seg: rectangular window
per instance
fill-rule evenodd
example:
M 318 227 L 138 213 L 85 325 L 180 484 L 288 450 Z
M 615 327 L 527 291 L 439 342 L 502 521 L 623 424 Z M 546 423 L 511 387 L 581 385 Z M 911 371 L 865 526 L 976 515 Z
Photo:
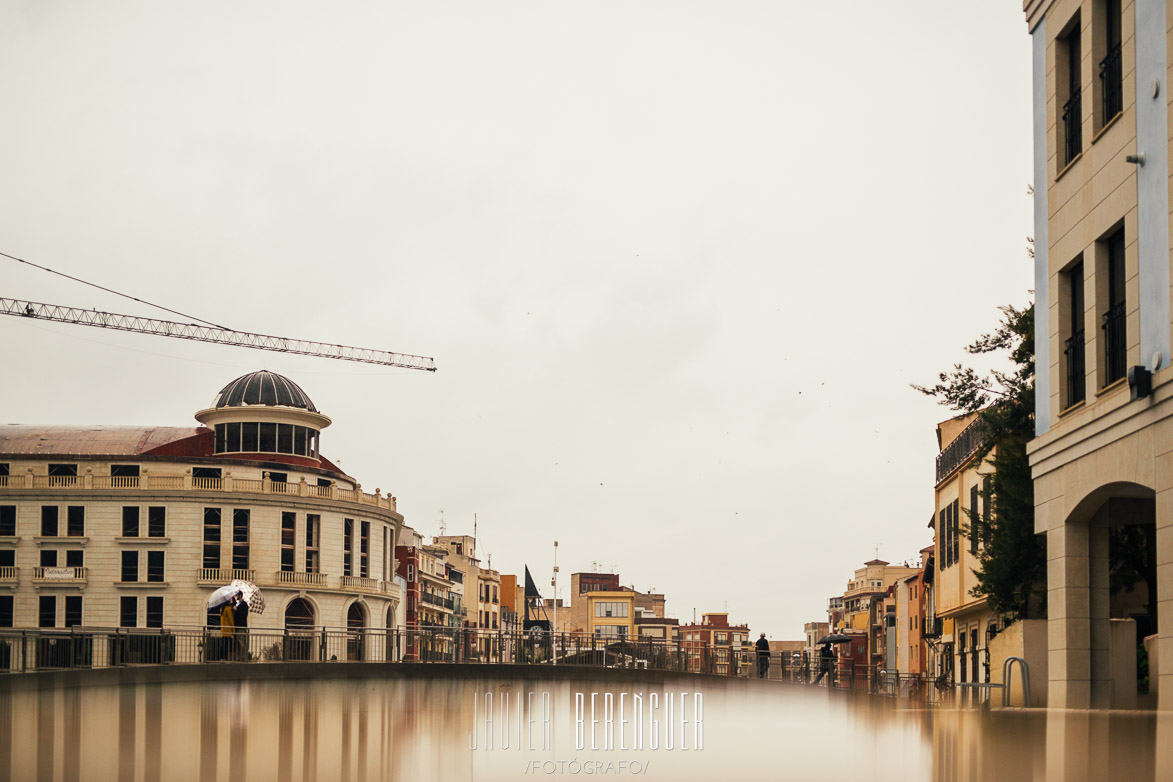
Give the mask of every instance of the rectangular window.
M 208 480 L 220 480 L 222 476 L 220 468 L 194 467 L 192 470 L 193 479 Z
M 65 604 L 64 627 L 71 627 L 80 626 L 83 624 L 82 607 L 82 596 L 78 595 L 70 595 L 65 597 Z
M 282 512 L 281 545 L 281 571 L 291 573 L 294 569 L 296 530 L 296 512 Z
M 163 628 L 163 604 L 164 598 L 161 596 L 148 596 L 146 599 L 146 627 L 151 628 Z
M 1084 286 L 1085 280 L 1082 260 L 1078 260 L 1067 272 L 1063 273 L 1061 280 L 1061 294 L 1066 300 L 1066 312 L 1060 314 L 1064 321 L 1059 325 L 1066 335 L 1064 355 L 1066 382 L 1066 396 L 1063 402 L 1063 407 L 1068 408 L 1085 400 L 1085 374 Z
M 50 537 L 56 537 L 58 534 L 58 517 L 59 509 L 55 506 L 42 506 L 41 511 L 41 536 Z
M 166 508 L 162 506 L 152 506 L 148 508 L 148 536 L 157 538 L 166 537 Z
M 242 570 L 249 569 L 250 556 L 249 541 L 250 509 L 234 509 L 233 514 L 233 569 Z
M 135 550 L 130 550 L 121 552 L 121 581 L 125 583 L 134 582 L 138 581 L 139 552 Z
M 16 506 L 10 505 L 0 506 L 0 536 L 16 536 Z
M 242 423 L 242 439 L 241 450 L 244 452 L 258 452 L 258 423 Z
M 276 445 L 276 436 L 277 424 L 273 423 L 259 423 L 259 451 L 264 452 L 274 452 L 277 450 Z
M 1125 240 L 1123 228 L 1116 232 L 1105 241 L 1106 259 L 1105 267 L 1107 284 L 1106 299 L 1106 309 L 1102 315 L 1103 324 L 1101 328 L 1104 333 L 1104 351 L 1106 372 L 1104 385 L 1108 385 L 1125 377 L 1127 345 L 1126 323 L 1125 276 Z
M 227 423 L 225 431 L 225 449 L 229 452 L 238 452 L 242 450 L 241 438 L 242 428 L 240 423 Z
M 85 535 L 85 508 L 82 506 L 67 506 L 67 536 L 73 536 L 80 537 Z
M 354 523 L 352 519 L 344 519 L 344 549 L 343 576 L 353 576 L 352 567 L 353 551 Z
M 226 424 L 217 424 L 215 427 L 215 438 L 214 453 L 223 453 L 227 451 L 226 444 Z
M 120 599 L 120 627 L 137 627 L 137 606 L 138 598 L 135 596 L 122 596 Z
M 0 595 L 0 627 L 10 628 L 14 626 L 14 597 L 11 595 Z
M 293 436 L 293 425 L 287 424 L 277 424 L 277 443 L 276 450 L 281 453 L 294 453 Z
M 136 506 L 124 506 L 122 509 L 122 537 L 139 537 L 139 532 L 140 508 Z
M 600 601 L 595 603 L 595 611 L 594 615 L 597 617 L 628 617 L 628 604 L 625 602 L 608 602 Z
M 140 477 L 140 465 L 115 464 L 111 466 L 111 476 L 118 478 L 136 478 Z M 120 485 L 129 485 L 125 483 Z
M 361 525 L 360 552 L 360 559 L 359 576 L 364 578 L 369 577 L 369 550 L 370 522 L 362 520 Z
M 12 549 L 0 549 L 0 567 L 15 567 L 15 551 Z
M 1107 125 L 1123 108 L 1122 25 L 1121 0 L 1102 0 L 1100 7 L 1103 11 L 1102 28 L 1103 34 L 1097 44 L 1097 55 L 1101 56 L 1098 67 L 1101 96 L 1101 128 Z
M 77 464 L 54 464 L 50 463 L 48 467 L 48 474 L 51 477 L 66 478 L 77 478 Z M 53 485 L 63 485 L 61 484 L 54 484 L 50 482 Z
M 269 480 L 274 483 L 288 483 L 288 473 L 282 472 L 269 472 Z
M 1081 35 L 1079 14 L 1077 12 L 1067 31 L 1056 40 L 1056 73 L 1058 97 L 1058 104 L 1061 113 L 1060 122 L 1060 129 L 1062 133 L 1062 154 L 1060 158 L 1060 168 L 1067 167 L 1082 151 L 1081 70 Z
M 954 553 L 954 565 L 961 556 L 961 513 L 958 507 L 961 503 L 955 499 L 949 507 L 949 515 L 952 520 L 952 539 L 950 544 Z
M 968 520 L 969 532 L 970 553 L 975 556 L 978 551 L 978 525 L 975 520 L 980 519 L 979 510 L 979 490 L 976 484 L 970 488 L 970 503 Z
M 319 562 L 320 516 L 316 514 L 306 514 L 306 550 L 305 573 L 320 573 Z
M 202 567 L 206 569 L 219 569 L 221 562 L 221 510 L 217 508 L 205 508 L 203 519 L 203 562 Z
M 41 567 L 56 567 L 58 564 L 58 551 L 51 549 L 42 549 L 40 552 L 39 562 Z
M 299 426 L 294 426 L 294 454 L 303 456 L 307 456 L 307 431 L 305 427 Z
M 161 583 L 165 581 L 165 551 L 147 551 L 147 581 L 152 582 Z
M 42 628 L 52 628 L 56 626 L 56 597 L 49 595 L 41 595 L 39 599 L 38 626 Z
M 84 567 L 84 549 L 71 549 L 65 551 L 65 567 L 79 568 Z

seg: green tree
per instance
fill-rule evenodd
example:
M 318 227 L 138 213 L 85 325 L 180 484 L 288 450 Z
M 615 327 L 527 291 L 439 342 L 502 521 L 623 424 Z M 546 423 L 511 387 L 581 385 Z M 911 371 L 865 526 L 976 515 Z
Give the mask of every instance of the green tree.
M 986 598 L 993 611 L 1012 620 L 1045 616 L 1046 551 L 1044 539 L 1034 533 L 1033 484 L 1025 444 L 1034 436 L 1034 304 L 1021 309 L 1010 306 L 1001 307 L 1002 320 L 994 331 L 983 335 L 964 349 L 972 355 L 1007 354 L 1009 364 L 1005 370 L 992 370 L 988 376 L 957 363 L 951 371 L 941 373 L 935 386 L 912 386 L 958 413 L 979 415 L 983 442 L 974 457 L 979 462 L 988 458 L 993 468 L 980 492 L 993 511 L 985 516 L 970 508 L 966 535 L 977 534 L 982 544 L 978 554 L 977 584 L 972 594 Z

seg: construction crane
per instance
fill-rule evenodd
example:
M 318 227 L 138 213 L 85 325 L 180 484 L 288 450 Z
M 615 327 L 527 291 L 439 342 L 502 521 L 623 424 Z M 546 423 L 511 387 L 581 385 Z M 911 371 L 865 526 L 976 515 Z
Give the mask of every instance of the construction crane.
M 434 372 L 436 368 L 433 358 L 400 353 L 237 331 L 219 327 L 177 322 L 6 298 L 0 298 L 0 314 L 16 316 L 69 324 L 82 325 L 225 345 L 241 347 Z

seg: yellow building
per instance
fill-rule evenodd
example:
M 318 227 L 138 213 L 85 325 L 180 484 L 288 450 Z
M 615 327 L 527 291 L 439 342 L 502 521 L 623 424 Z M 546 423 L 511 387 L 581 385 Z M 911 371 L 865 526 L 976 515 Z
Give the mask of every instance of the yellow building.
M 588 631 L 591 636 L 613 640 L 634 639 L 635 635 L 635 607 L 636 593 L 629 590 L 599 590 L 587 593 L 587 609 Z
M 1159 708 L 1173 711 L 1173 492 L 1173 470 L 1167 469 L 1173 450 L 1173 350 L 1171 346 L 1169 149 L 1171 100 L 1168 32 L 1173 13 L 1167 0 L 1025 0 L 1024 11 L 1032 39 L 1036 322 L 1036 437 L 1027 447 L 1035 483 L 1036 532 L 1046 535 L 1048 563 L 1048 705 L 1062 709 L 1135 703 L 1136 687 L 1114 675 L 1117 661 L 1136 660 L 1138 635 L 1154 634 L 1150 645 L 1161 666 L 1149 686 L 1159 690 Z M 1108 542 L 1111 530 L 1136 526 L 1155 540 L 1156 573 L 1144 613 L 1115 616 L 1109 587 Z M 1134 622 L 1130 637 L 1114 628 L 1114 622 Z
M 917 568 L 890 565 L 887 561 L 876 559 L 865 563 L 863 568 L 857 569 L 842 596 L 843 614 L 835 629 L 840 631 L 864 633 L 868 635 L 869 664 L 883 666 L 886 641 L 886 598 L 891 587 L 900 579 L 917 572 Z
M 978 581 L 974 571 L 979 570 L 980 536 L 971 530 L 971 508 L 988 517 L 989 505 L 983 495 L 993 466 L 988 458 L 979 463 L 974 457 L 982 443 L 978 414 L 967 414 L 940 423 L 937 428 L 939 452 L 936 462 L 935 511 L 934 520 L 935 573 L 934 582 L 936 616 L 944 621 L 937 651 L 947 671 L 952 671 L 954 680 L 961 683 L 990 681 L 988 642 L 991 636 L 992 615 L 986 600 L 972 595 Z

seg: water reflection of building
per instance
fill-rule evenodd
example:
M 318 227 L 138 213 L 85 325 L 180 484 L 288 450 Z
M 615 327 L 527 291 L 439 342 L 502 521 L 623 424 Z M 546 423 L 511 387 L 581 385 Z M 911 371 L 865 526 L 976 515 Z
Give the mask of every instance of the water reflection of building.
M 391 495 L 365 493 L 357 482 L 319 452 L 320 432 L 332 422 L 293 381 L 263 370 L 240 377 L 223 388 L 210 407 L 195 414 L 199 427 L 7 426 L 0 430 L 0 626 L 53 628 L 77 626 L 168 627 L 206 623 L 205 600 L 213 589 L 240 577 L 263 586 L 269 610 L 250 619 L 253 628 L 318 625 L 365 628 L 394 626 L 399 589 L 393 582 L 395 541 L 403 520 Z

